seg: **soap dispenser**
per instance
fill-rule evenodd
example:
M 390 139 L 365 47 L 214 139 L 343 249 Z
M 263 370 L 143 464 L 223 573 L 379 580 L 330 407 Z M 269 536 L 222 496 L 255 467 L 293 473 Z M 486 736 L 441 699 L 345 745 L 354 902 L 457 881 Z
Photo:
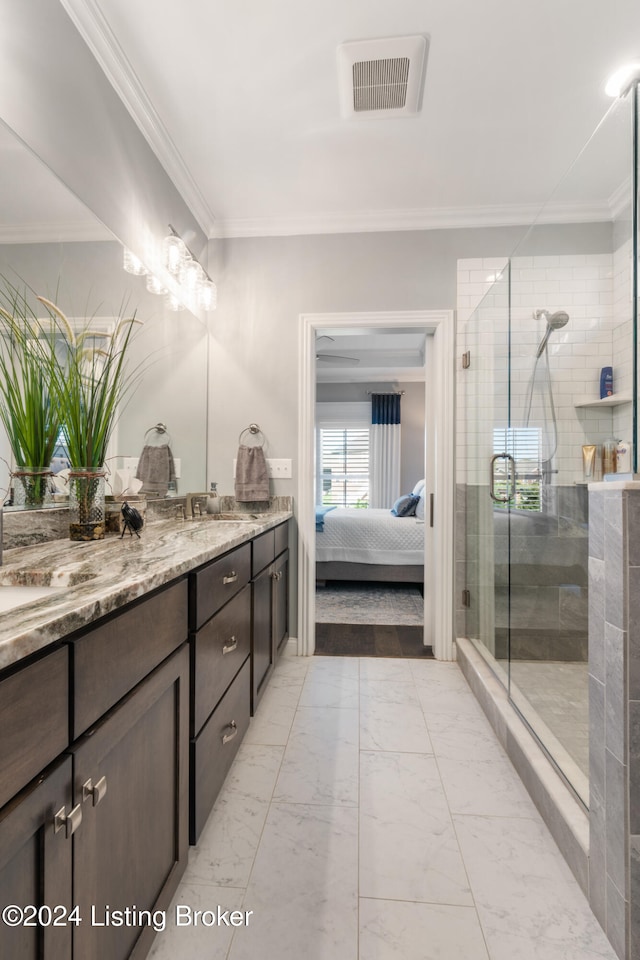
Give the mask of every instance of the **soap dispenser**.
M 221 512 L 220 501 L 217 491 L 217 482 L 211 482 L 210 487 L 210 494 L 207 499 L 206 506 L 206 510 L 207 514 L 218 514 Z

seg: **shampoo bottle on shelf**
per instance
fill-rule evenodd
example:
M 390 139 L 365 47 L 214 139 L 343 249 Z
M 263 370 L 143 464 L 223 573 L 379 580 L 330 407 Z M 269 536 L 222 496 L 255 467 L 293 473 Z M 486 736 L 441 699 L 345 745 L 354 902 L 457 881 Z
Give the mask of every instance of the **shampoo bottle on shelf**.
M 613 395 L 613 370 L 611 366 L 608 366 L 601 368 L 600 379 L 600 398 L 603 399 Z

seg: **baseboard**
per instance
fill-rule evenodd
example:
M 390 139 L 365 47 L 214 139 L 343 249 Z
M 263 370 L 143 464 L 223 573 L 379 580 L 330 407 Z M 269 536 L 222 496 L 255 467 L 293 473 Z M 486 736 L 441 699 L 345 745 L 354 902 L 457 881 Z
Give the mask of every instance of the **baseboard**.
M 468 639 L 458 638 L 456 642 L 457 662 L 493 728 L 498 739 L 509 757 L 585 895 L 589 896 L 589 823 L 588 814 L 510 702 L 506 690 L 484 659 Z

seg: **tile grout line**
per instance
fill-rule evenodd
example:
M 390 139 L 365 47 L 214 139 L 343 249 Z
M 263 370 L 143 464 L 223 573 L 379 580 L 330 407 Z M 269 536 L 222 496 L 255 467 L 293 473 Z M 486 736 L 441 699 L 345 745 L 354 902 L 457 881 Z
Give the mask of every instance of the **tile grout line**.
M 493 960 L 484 926 L 482 922 L 468 868 L 462 849 L 453 813 L 450 806 L 449 798 L 440 769 L 439 759 L 436 753 L 435 747 L 431 739 L 426 710 L 420 697 L 414 675 L 414 683 L 416 687 L 416 694 L 424 719 L 425 726 L 433 749 L 433 756 L 447 810 L 455 838 L 458 851 L 467 882 L 479 928 L 481 932 L 488 960 Z

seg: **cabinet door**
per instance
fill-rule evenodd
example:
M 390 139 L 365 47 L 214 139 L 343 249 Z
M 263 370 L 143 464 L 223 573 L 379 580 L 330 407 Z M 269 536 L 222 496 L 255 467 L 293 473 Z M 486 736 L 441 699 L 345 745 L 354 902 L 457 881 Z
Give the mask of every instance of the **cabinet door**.
M 274 661 L 273 655 L 272 630 L 272 577 L 274 572 L 273 567 L 269 565 L 252 583 L 252 657 L 251 661 L 252 679 L 252 696 L 251 711 L 253 716 L 258 701 L 263 692 Z
M 189 657 L 186 643 L 141 683 L 74 746 L 74 801 L 82 803 L 83 821 L 74 841 L 74 895 L 82 916 L 90 917 L 94 904 L 94 924 L 84 922 L 74 933 L 74 956 L 94 960 L 116 960 L 145 955 L 155 934 L 152 927 L 104 925 L 106 906 L 112 912 L 134 906 L 139 910 L 166 909 L 185 867 L 188 848 L 188 693 Z
M 273 580 L 273 638 L 276 656 L 281 652 L 288 638 L 288 603 L 289 597 L 288 582 L 288 563 L 289 555 L 287 549 L 275 562 L 274 567 L 275 576 Z
M 54 764 L 0 811 L 0 909 L 8 905 L 62 908 L 68 912 L 72 905 L 72 840 L 65 828 L 54 829 L 54 816 L 64 807 L 66 815 L 71 811 L 72 788 L 72 758 L 66 757 Z M 10 927 L 0 922 L 0 957 L 15 960 L 71 960 L 72 927 L 47 925 Z M 62 911 L 55 911 L 54 918 L 62 919 Z

